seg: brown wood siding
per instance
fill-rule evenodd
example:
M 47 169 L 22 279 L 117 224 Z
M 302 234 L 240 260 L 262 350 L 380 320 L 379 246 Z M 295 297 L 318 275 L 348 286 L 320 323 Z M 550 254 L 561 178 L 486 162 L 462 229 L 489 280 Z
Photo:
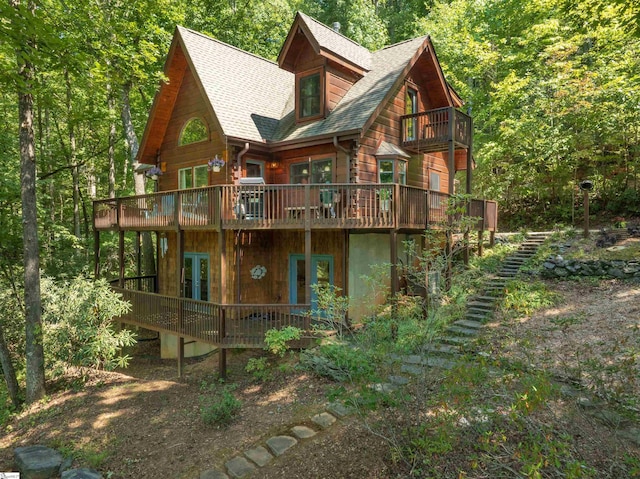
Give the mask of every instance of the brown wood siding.
M 332 111 L 346 94 L 353 84 L 355 79 L 351 78 L 337 70 L 327 68 L 327 107 L 329 111 Z
M 304 254 L 304 231 L 259 231 L 259 232 L 242 232 L 242 250 L 240 274 L 241 298 L 242 303 L 289 303 L 289 254 Z M 344 234 L 340 231 L 335 232 L 324 231 L 312 233 L 312 254 L 333 255 L 334 269 L 334 285 L 344 289 L 342 263 Z M 267 274 L 261 279 L 252 279 L 250 270 L 257 265 L 266 266 Z
M 390 98 L 385 107 L 380 113 L 364 136 L 362 141 L 358 159 L 359 177 L 359 183 L 376 183 L 378 179 L 377 176 L 377 160 L 375 153 L 381 142 L 385 141 L 399 146 L 401 139 L 400 122 L 400 118 L 404 113 L 404 87 L 400 86 L 396 91 L 394 95 Z
M 237 286 L 236 277 L 235 238 L 240 241 L 240 280 L 241 302 L 246 303 L 280 303 L 287 304 L 289 300 L 289 254 L 304 254 L 304 231 L 262 231 L 242 232 L 236 236 L 236 232 L 228 231 L 226 235 L 226 278 L 223 278 L 226 290 L 225 303 L 236 303 Z M 220 282 L 218 275 L 218 265 L 221 257 L 218 245 L 218 232 L 190 232 L 184 232 L 184 252 L 189 253 L 209 253 L 210 265 L 210 301 L 217 302 Z M 333 255 L 334 267 L 334 284 L 344 290 L 342 260 L 344 235 L 342 231 L 323 231 L 312 233 L 312 254 Z M 177 237 L 175 233 L 167 233 L 168 249 L 164 256 L 159 258 L 158 277 L 159 294 L 177 296 L 176 288 L 178 271 L 177 265 L 176 246 Z M 257 265 L 265 266 L 267 270 L 266 276 L 258 280 L 251 278 L 251 269 Z
M 306 161 L 310 158 L 314 160 L 325 158 L 333 158 L 334 182 L 339 183 L 343 183 L 347 182 L 346 158 L 344 154 L 340 153 L 336 159 L 336 148 L 331 144 L 324 144 L 298 149 L 279 152 L 274 158 L 277 162 L 277 168 L 273 169 L 270 175 L 271 182 L 277 184 L 286 184 L 290 183 L 290 166 L 295 163 Z
M 219 258 L 218 245 L 218 233 L 206 231 L 186 231 L 184 234 L 184 253 L 204 253 L 209 254 L 210 264 L 210 298 L 216 299 L 218 291 L 217 287 L 218 283 L 217 272 L 215 265 L 215 258 Z M 176 233 L 167 233 L 167 241 L 168 247 L 164 257 L 160 257 L 158 272 L 159 280 L 159 293 L 173 296 L 177 296 L 177 291 L 176 289 L 178 269 L 176 250 L 177 246 L 177 238 Z
M 225 149 L 225 145 L 221 135 L 215 128 L 215 123 L 206 105 L 208 100 L 202 96 L 191 71 L 187 69 L 169 122 L 161 149 L 161 162 L 166 163 L 166 172 L 159 178 L 159 191 L 178 189 L 178 169 L 183 168 L 203 165 L 216 154 L 222 156 Z M 181 130 L 187 121 L 195 116 L 202 119 L 209 129 L 209 140 L 182 146 L 177 146 Z M 209 172 L 209 184 L 221 184 L 229 182 L 231 170 L 227 167 L 219 173 Z

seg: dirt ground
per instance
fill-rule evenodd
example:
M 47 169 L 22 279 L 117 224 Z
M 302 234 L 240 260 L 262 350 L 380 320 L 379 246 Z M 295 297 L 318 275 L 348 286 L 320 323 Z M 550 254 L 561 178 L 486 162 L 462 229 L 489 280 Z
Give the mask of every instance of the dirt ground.
M 243 371 L 248 359 L 261 353 L 249 351 L 229 355 L 229 378 L 238 385 L 234 393 L 244 403 L 239 417 L 226 428 L 206 427 L 199 416 L 200 383 L 215 381 L 217 355 L 187 362 L 185 378 L 176 380 L 176 361 L 160 360 L 157 341 L 146 341 L 136 348 L 131 366 L 125 371 L 94 374 L 87 387 L 51 393 L 48 400 L 21 413 L 0 436 L 0 470 L 11 470 L 13 448 L 21 445 L 46 444 L 64 450 L 75 450 L 78 466 L 93 462 L 109 478 L 199 478 L 199 471 L 211 468 L 221 469 L 224 461 L 274 435 L 287 432 L 292 425 L 307 424 L 312 415 L 322 410 L 328 394 L 336 384 L 299 371 L 277 372 L 274 380 L 260 383 Z M 495 337 L 505 356 L 526 361 L 534 367 L 551 369 L 557 376 L 584 382 L 613 399 L 638 397 L 638 354 L 640 342 L 640 286 L 615 281 L 589 283 L 564 282 L 551 284 L 564 298 L 561 304 L 516 321 L 496 323 L 485 334 Z M 263 478 L 381 478 L 406 477 L 392 461 L 387 442 L 371 432 L 355 417 L 350 417 L 300 444 L 252 476 Z M 607 450 L 599 438 L 612 436 L 605 425 L 567 413 L 564 417 L 573 417 L 569 428 L 579 436 L 585 454 L 606 456 Z M 576 408 L 568 403 L 562 406 L 569 409 Z M 454 477 L 443 472 L 439 477 Z

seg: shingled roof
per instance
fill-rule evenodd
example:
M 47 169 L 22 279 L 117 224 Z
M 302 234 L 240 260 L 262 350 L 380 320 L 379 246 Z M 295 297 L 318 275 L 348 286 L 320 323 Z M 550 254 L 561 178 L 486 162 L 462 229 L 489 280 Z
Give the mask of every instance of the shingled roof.
M 281 142 L 361 131 L 419 52 L 426 48 L 426 37 L 420 37 L 393 45 L 372 53 L 300 12 L 300 16 L 323 48 L 332 48 L 367 67 L 368 72 L 352 86 L 333 111 L 321 120 L 299 124 L 295 120 L 295 78 L 293 74 L 280 68 L 277 64 L 184 27 L 177 27 L 187 57 L 193 66 L 195 76 L 199 81 L 226 136 L 253 142 Z
M 324 49 L 340 56 L 346 60 L 354 64 L 367 71 L 371 69 L 372 56 L 369 50 L 314 19 L 299 11 L 297 15 L 303 22 L 317 43 L 319 48 Z

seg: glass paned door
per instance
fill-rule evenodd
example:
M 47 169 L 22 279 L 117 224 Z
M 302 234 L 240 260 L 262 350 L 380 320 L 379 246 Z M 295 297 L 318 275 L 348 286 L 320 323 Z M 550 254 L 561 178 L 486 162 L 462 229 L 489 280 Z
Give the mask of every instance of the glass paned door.
M 289 299 L 291 304 L 305 304 L 305 259 L 304 255 L 290 255 L 290 297 Z M 333 256 L 327 255 L 312 255 L 311 260 L 311 284 L 326 285 L 333 285 L 333 277 L 334 271 Z M 317 309 L 317 296 L 312 288 L 311 297 L 312 309 Z
M 198 300 L 209 301 L 209 255 L 201 253 L 185 253 L 184 258 L 184 297 Z

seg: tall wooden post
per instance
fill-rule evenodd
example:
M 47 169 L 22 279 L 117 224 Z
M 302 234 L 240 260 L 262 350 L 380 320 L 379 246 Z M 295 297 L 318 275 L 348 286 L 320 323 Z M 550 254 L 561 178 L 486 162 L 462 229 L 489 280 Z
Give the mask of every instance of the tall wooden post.
M 467 215 L 469 218 L 471 209 L 470 205 L 471 203 L 472 187 L 472 171 L 473 161 L 472 156 L 473 134 L 473 121 L 469 116 L 469 135 L 466 164 L 466 194 L 468 195 L 467 202 Z M 470 234 L 469 229 L 466 229 L 464 240 L 465 241 L 464 258 L 465 265 L 469 266 Z
M 304 188 L 305 210 L 305 224 L 304 222 L 305 230 L 305 304 L 311 304 L 311 280 L 312 274 L 311 255 L 312 251 L 311 232 L 311 220 L 310 197 L 310 186 L 305 184 Z
M 176 233 L 177 242 L 176 253 L 177 277 L 176 282 L 178 303 L 177 312 L 178 352 L 177 357 L 178 377 L 182 377 L 182 372 L 184 357 L 184 337 L 182 336 L 183 324 L 183 308 L 184 304 L 182 300 L 184 293 L 184 238 L 184 231 L 179 229 Z
M 448 191 L 450 197 L 454 194 L 455 168 L 455 117 L 456 111 L 454 107 L 450 107 L 448 111 L 449 130 L 448 134 L 449 138 L 448 149 L 448 168 L 449 172 Z M 452 214 L 449 214 L 447 220 L 448 226 L 448 230 L 446 234 L 446 247 L 445 251 L 446 259 L 445 288 L 449 292 L 452 282 L 452 274 L 453 270 L 452 265 L 453 241 L 453 225 L 454 219 Z
M 100 246 L 101 248 L 100 241 L 100 234 L 99 230 L 94 229 L 94 279 L 99 279 L 100 275 L 100 253 L 101 255 Z
M 583 234 L 584 238 L 589 238 L 589 191 L 586 187 L 583 190 L 584 213 L 584 229 Z
M 142 279 L 140 278 L 142 275 L 142 260 L 141 251 L 142 253 L 141 246 L 141 232 L 137 231 L 136 234 L 136 276 L 138 277 L 137 282 L 138 285 L 137 288 L 139 292 L 142 288 Z
M 220 343 L 218 353 L 218 359 L 219 363 L 218 365 L 219 377 L 224 380 L 227 376 L 226 348 L 223 347 L 223 343 L 226 332 L 226 312 L 225 308 L 221 306 L 220 309 Z
M 119 287 L 124 288 L 125 271 L 124 258 L 124 250 L 125 236 L 124 238 L 125 233 L 123 230 L 119 230 Z

